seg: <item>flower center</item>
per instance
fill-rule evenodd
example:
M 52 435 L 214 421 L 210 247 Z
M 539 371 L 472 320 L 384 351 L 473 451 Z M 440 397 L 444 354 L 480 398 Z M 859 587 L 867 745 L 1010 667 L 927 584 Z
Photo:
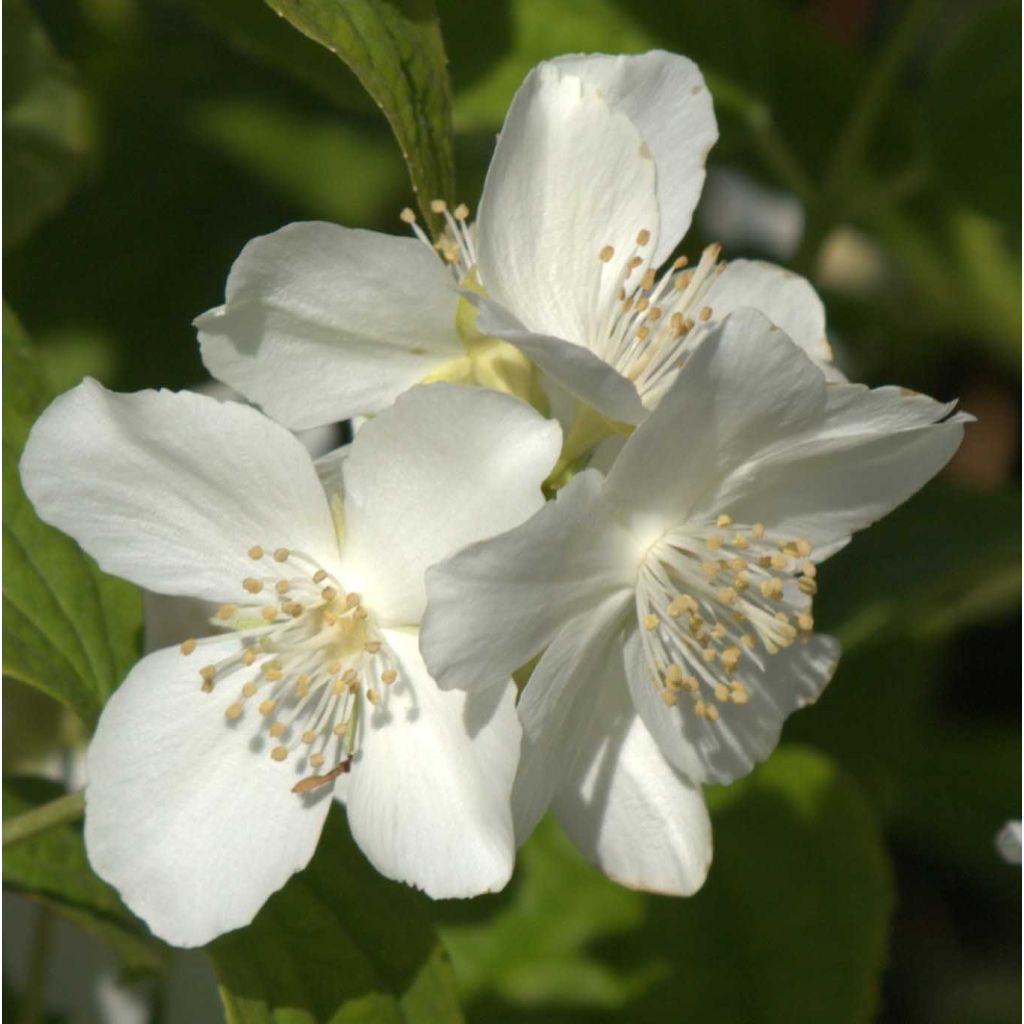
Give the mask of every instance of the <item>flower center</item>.
M 411 227 L 417 238 L 440 255 L 444 262 L 450 265 L 457 281 L 461 283 L 476 264 L 476 256 L 474 238 L 474 227 L 469 221 L 469 208 L 461 203 L 451 212 L 443 199 L 435 199 L 430 202 L 432 213 L 444 215 L 445 227 L 436 243 L 432 243 L 426 233 L 417 222 L 416 213 L 408 206 L 401 211 L 400 219 Z
M 256 544 L 247 552 L 255 564 L 254 573 L 242 580 L 242 588 L 253 600 L 238 604 L 224 604 L 217 612 L 214 624 L 234 631 L 242 643 L 238 652 L 198 670 L 203 691 L 212 693 L 243 676 L 249 676 L 223 710 L 229 723 L 255 713 L 260 731 L 271 741 L 270 758 L 282 762 L 297 752 L 314 773 L 333 763 L 328 773 L 302 779 L 293 789 L 302 793 L 347 772 L 357 748 L 360 711 L 363 700 L 376 705 L 399 676 L 389 650 L 359 594 L 346 591 L 338 579 L 305 554 L 282 547 L 268 552 Z M 198 644 L 192 638 L 181 645 L 181 654 L 190 656 Z
M 650 549 L 640 572 L 637 589 L 637 610 L 647 659 L 664 702 L 670 707 L 689 697 L 694 714 L 715 722 L 720 717 L 719 704 L 745 705 L 750 698 L 745 676 L 764 671 L 765 660 L 813 629 L 812 599 L 817 590 L 815 564 L 809 560 L 813 546 L 807 539 L 782 537 L 758 522 L 748 526 L 735 525 L 728 515 L 719 515 L 714 526 L 688 526 L 665 535 Z
M 686 271 L 687 257 L 681 257 L 672 262 L 659 278 L 653 267 L 640 270 L 645 261 L 642 251 L 651 241 L 651 232 L 645 229 L 638 232 L 632 250 L 617 257 L 614 246 L 606 245 L 597 253 L 600 260 L 617 268 L 616 301 L 610 305 L 604 323 L 598 333 L 594 350 L 602 359 L 635 384 L 641 399 L 648 408 L 652 408 L 671 384 L 685 360 L 688 336 L 696 324 L 710 319 L 713 310 L 701 301 L 710 285 L 726 264 L 717 260 L 722 248 L 716 243 L 705 248 L 697 267 Z

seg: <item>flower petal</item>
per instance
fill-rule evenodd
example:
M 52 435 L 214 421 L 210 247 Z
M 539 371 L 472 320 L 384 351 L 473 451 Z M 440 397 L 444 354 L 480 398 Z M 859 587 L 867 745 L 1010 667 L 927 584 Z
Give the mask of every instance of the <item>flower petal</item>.
M 529 331 L 593 348 L 603 337 L 603 328 L 622 282 L 624 263 L 635 253 L 641 253 L 641 265 L 633 271 L 639 279 L 657 242 L 658 217 L 654 162 L 640 133 L 627 116 L 612 109 L 594 87 L 550 64 L 541 64 L 530 73 L 512 101 L 486 179 L 477 222 L 477 254 L 480 279 L 490 296 L 511 312 Z M 641 230 L 651 235 L 643 247 L 636 243 Z M 599 257 L 607 245 L 615 251 L 606 261 Z
M 608 474 L 605 498 L 646 546 L 668 529 L 691 518 L 699 505 L 715 501 L 720 483 L 729 473 L 776 440 L 802 432 L 821 420 L 826 400 L 826 383 L 821 373 L 786 336 L 757 311 L 743 308 L 713 327 L 687 361 L 677 379 L 650 416 L 632 434 Z
M 158 651 L 139 662 L 104 708 L 88 752 L 85 830 L 86 847 L 92 867 L 118 890 L 128 906 L 160 937 L 177 946 L 200 946 L 222 933 L 248 924 L 269 896 L 310 860 L 330 804 L 329 789 L 302 797 L 292 793 L 296 764 L 271 760 L 245 715 L 231 724 L 224 717 L 225 706 L 237 688 L 230 677 L 211 694 L 200 690 L 196 665 L 228 656 L 238 649 L 239 640 L 228 637 L 206 641 L 188 658 L 171 648 Z
M 247 550 L 253 545 L 294 547 L 326 565 L 337 564 L 337 544 L 327 502 L 308 453 L 293 435 L 252 408 L 188 393 L 147 391 L 129 395 L 110 393 L 90 379 L 55 400 L 33 427 L 20 464 L 24 486 L 40 517 L 72 536 L 106 570 L 156 592 L 218 600 L 242 596 L 241 582 L 252 570 Z
M 377 411 L 389 405 L 396 396 L 444 363 L 464 354 L 455 329 L 456 294 L 454 278 L 435 253 L 419 241 L 319 222 L 293 224 L 248 243 L 233 265 L 227 283 L 226 304 L 196 318 L 203 360 L 210 372 L 258 404 L 272 417 L 294 429 L 303 429 Z
M 512 795 L 517 844 L 523 844 L 542 817 L 577 759 L 578 749 L 589 734 L 602 682 L 609 673 L 626 693 L 621 654 L 615 648 L 621 637 L 622 622 L 632 602 L 628 592 L 609 597 L 599 608 L 573 619 L 558 632 L 534 669 L 517 708 L 523 728 L 523 752 Z
M 592 405 L 608 417 L 622 422 L 637 423 L 647 414 L 634 384 L 586 347 L 549 335 L 541 335 L 530 332 L 510 313 L 497 303 L 483 296 L 473 296 L 480 310 L 477 323 L 478 329 L 485 334 L 502 338 L 518 348 L 555 381 L 575 396 Z
M 845 377 L 832 365 L 833 353 L 826 336 L 824 306 L 811 284 L 804 278 L 784 268 L 767 262 L 741 259 L 729 261 L 721 272 L 716 275 L 700 301 L 712 310 L 711 323 L 720 320 L 739 308 L 748 307 L 758 310 L 783 331 L 819 365 L 829 381 L 844 381 Z
M 669 256 L 688 229 L 703 187 L 707 155 L 719 136 L 711 96 L 696 64 L 685 57 L 657 50 L 637 55 L 568 55 L 552 61 L 561 71 L 578 76 L 597 90 L 610 106 L 630 117 L 653 155 L 657 174 L 657 195 L 660 214 L 660 231 L 653 262 L 657 266 Z
M 606 597 L 631 591 L 641 554 L 623 530 L 605 516 L 597 499 L 602 481 L 600 474 L 589 470 L 577 476 L 526 523 L 496 538 L 473 545 L 427 571 L 428 604 L 421 635 L 421 647 L 425 661 L 441 687 L 470 689 L 500 682 L 544 648 L 568 621 L 599 606 Z
M 659 688 L 654 682 L 638 629 L 634 627 L 625 641 L 626 663 L 629 686 L 636 709 L 667 761 L 688 778 L 700 784 L 726 784 L 747 773 L 759 762 L 765 759 L 776 747 L 783 723 L 790 713 L 815 701 L 834 673 L 840 653 L 838 641 L 827 635 L 810 635 L 764 659 L 763 671 L 752 662 L 742 663 L 735 676 L 747 688 L 748 700 L 744 705 L 723 704 L 716 722 L 696 715 L 687 700 L 668 707 L 661 698 Z
M 634 708 L 626 681 L 620 646 L 606 671 L 590 690 L 590 699 L 596 706 L 570 772 L 555 799 L 553 811 L 571 839 L 589 861 L 614 880 L 629 887 L 673 895 L 691 895 L 701 887 L 709 869 L 712 853 L 711 823 L 700 790 L 670 766 Z
M 557 459 L 561 443 L 561 428 L 512 396 L 475 387 L 439 383 L 417 387 L 400 397 L 395 405 L 364 425 L 350 448 L 343 470 L 347 535 L 343 571 L 366 594 L 377 617 L 386 625 L 411 625 L 420 622 L 426 602 L 424 575 L 428 567 L 471 543 L 503 532 L 526 520 L 545 503 L 540 487 Z
M 400 664 L 400 680 L 388 687 L 379 706 L 370 708 L 360 735 L 361 750 L 351 772 L 346 798 L 350 826 L 358 844 L 380 873 L 420 888 L 433 898 L 467 897 L 503 888 L 511 874 L 515 856 L 509 799 L 519 754 L 521 733 L 514 707 L 514 688 L 510 679 L 504 687 L 473 695 L 440 692 L 418 654 L 416 634 L 385 629 L 385 639 Z

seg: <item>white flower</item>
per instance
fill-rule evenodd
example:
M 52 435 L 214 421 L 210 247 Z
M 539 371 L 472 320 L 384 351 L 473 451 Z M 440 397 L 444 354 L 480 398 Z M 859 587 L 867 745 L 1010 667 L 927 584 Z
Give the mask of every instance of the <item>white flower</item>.
M 697 785 L 732 781 L 772 752 L 786 715 L 817 697 L 833 673 L 840 649 L 833 638 L 813 633 L 812 607 L 817 563 L 920 488 L 948 460 L 961 441 L 964 417 L 925 397 L 893 389 L 831 384 L 788 338 L 754 311 L 744 309 L 722 322 L 694 353 L 655 412 L 635 430 L 605 478 L 592 469 L 577 476 L 531 520 L 504 535 L 473 545 L 427 572 L 428 606 L 420 642 L 425 660 L 441 687 L 474 688 L 496 682 L 543 651 L 519 704 L 526 740 L 512 805 L 519 839 L 524 838 L 550 803 L 580 850 L 613 877 L 644 888 L 688 894 L 701 885 L 710 855 L 710 832 Z
M 559 429 L 516 399 L 490 391 L 439 384 L 418 388 L 364 427 L 339 466 L 345 495 L 327 494 L 306 451 L 292 435 L 253 409 L 186 393 L 112 394 L 90 380 L 53 402 L 29 435 L 21 466 L 25 489 L 42 517 L 71 535 L 106 569 L 153 591 L 227 603 L 217 612 L 224 634 L 152 653 L 138 663 L 103 710 L 88 756 L 85 837 L 90 861 L 156 933 L 176 945 L 197 945 L 250 921 L 265 899 L 311 858 L 335 787 L 344 795 L 353 836 L 379 871 L 439 897 L 467 896 L 504 886 L 515 855 L 508 799 L 521 744 L 511 682 L 484 695 L 445 694 L 431 681 L 417 649 L 417 628 L 425 603 L 425 568 L 469 542 L 512 527 L 543 505 L 540 485 L 559 451 Z M 334 456 L 323 477 L 337 480 L 340 456 Z
M 225 304 L 196 319 L 204 361 L 212 373 L 261 405 L 269 415 L 296 429 L 377 411 L 426 376 L 466 377 L 489 385 L 502 378 L 486 360 L 508 358 L 509 347 L 483 342 L 458 311 L 459 287 L 473 269 L 484 289 L 477 329 L 514 344 L 556 382 L 613 419 L 638 422 L 669 385 L 681 361 L 712 322 L 738 306 L 758 307 L 826 367 L 830 356 L 821 304 L 807 281 L 770 264 L 747 261 L 717 264 L 717 246 L 708 249 L 692 272 L 674 262 L 659 278 L 654 270 L 667 259 L 687 230 L 703 184 L 706 155 L 718 136 L 710 95 L 695 64 L 684 57 L 654 50 L 639 56 L 579 55 L 542 63 L 529 74 L 512 102 L 488 172 L 476 224 L 470 224 L 466 207 L 444 212 L 449 226 L 437 256 L 416 224 L 420 241 L 318 223 L 297 223 L 249 243 L 231 268 Z

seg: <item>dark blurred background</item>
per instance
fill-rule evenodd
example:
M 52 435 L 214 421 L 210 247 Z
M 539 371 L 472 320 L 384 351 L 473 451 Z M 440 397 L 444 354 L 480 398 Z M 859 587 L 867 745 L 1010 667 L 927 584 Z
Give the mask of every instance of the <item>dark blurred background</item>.
M 1020 871 L 996 853 L 994 837 L 1005 821 L 1020 817 L 1020 6 L 1014 2 L 830 0 L 678 2 L 658 0 L 439 0 L 454 89 L 460 198 L 474 205 L 508 101 L 525 72 L 543 57 L 571 51 L 635 52 L 659 46 L 696 59 L 714 92 L 721 135 L 686 253 L 721 239 L 727 257 L 759 255 L 811 276 L 825 299 L 837 361 L 850 377 L 873 385 L 896 383 L 962 404 L 979 419 L 943 478 L 822 568 L 817 623 L 842 637 L 847 655 L 820 704 L 792 718 L 784 734 L 794 771 L 810 747 L 836 762 L 845 789 L 833 806 L 837 830 L 861 814 L 885 855 L 877 874 L 889 895 L 874 939 L 883 970 L 862 1011 L 850 1012 L 838 985 L 835 1020 L 876 1018 L 894 1024 L 996 1024 L 1020 1019 Z M 40 350 L 53 387 L 61 391 L 88 374 L 117 389 L 192 386 L 204 379 L 190 320 L 221 300 L 229 265 L 247 240 L 294 220 L 321 219 L 399 233 L 398 211 L 411 200 L 405 170 L 383 118 L 343 65 L 254 0 L 4 0 L 4 296 Z M 663 900 L 618 890 L 580 863 L 550 826 L 533 839 L 506 894 L 437 908 L 473 1021 L 563 1021 L 733 1019 L 728 985 L 701 986 L 694 975 L 731 976 L 738 992 L 754 984 L 758 947 L 777 941 L 771 918 L 730 938 L 729 925 L 759 908 L 732 904 L 715 883 L 756 852 L 771 897 L 772 844 L 724 798 L 716 822 L 716 864 L 708 890 L 692 901 Z M 44 766 L 70 734 L 55 705 L 5 680 L 5 772 Z M 132 1004 L 133 1018 L 69 989 L 47 1001 L 54 1020 L 146 1020 L 150 1002 Z M 213 991 L 201 960 L 183 969 L 191 989 Z M 5 969 L 5 1003 L 22 985 L 15 951 Z M 217 1019 L 212 997 L 181 1019 Z M 80 974 L 112 972 L 73 952 Z M 788 952 L 795 971 L 814 949 Z M 163 1017 L 180 1004 L 164 992 Z

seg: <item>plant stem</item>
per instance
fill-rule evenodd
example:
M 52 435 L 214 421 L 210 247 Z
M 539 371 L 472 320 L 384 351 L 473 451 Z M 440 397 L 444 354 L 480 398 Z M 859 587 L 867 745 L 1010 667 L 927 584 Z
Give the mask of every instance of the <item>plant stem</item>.
M 900 21 L 893 30 L 879 56 L 869 71 L 839 136 L 826 177 L 826 194 L 833 199 L 839 198 L 838 194 L 851 176 L 858 176 L 875 125 L 894 83 L 917 39 L 921 28 L 931 15 L 935 0 L 914 0 L 907 7 Z
M 4 848 L 27 839 L 39 833 L 64 824 L 75 822 L 82 816 L 84 809 L 84 791 L 78 791 L 58 798 L 31 810 L 7 819 L 3 823 L 3 833 L 2 844 Z

